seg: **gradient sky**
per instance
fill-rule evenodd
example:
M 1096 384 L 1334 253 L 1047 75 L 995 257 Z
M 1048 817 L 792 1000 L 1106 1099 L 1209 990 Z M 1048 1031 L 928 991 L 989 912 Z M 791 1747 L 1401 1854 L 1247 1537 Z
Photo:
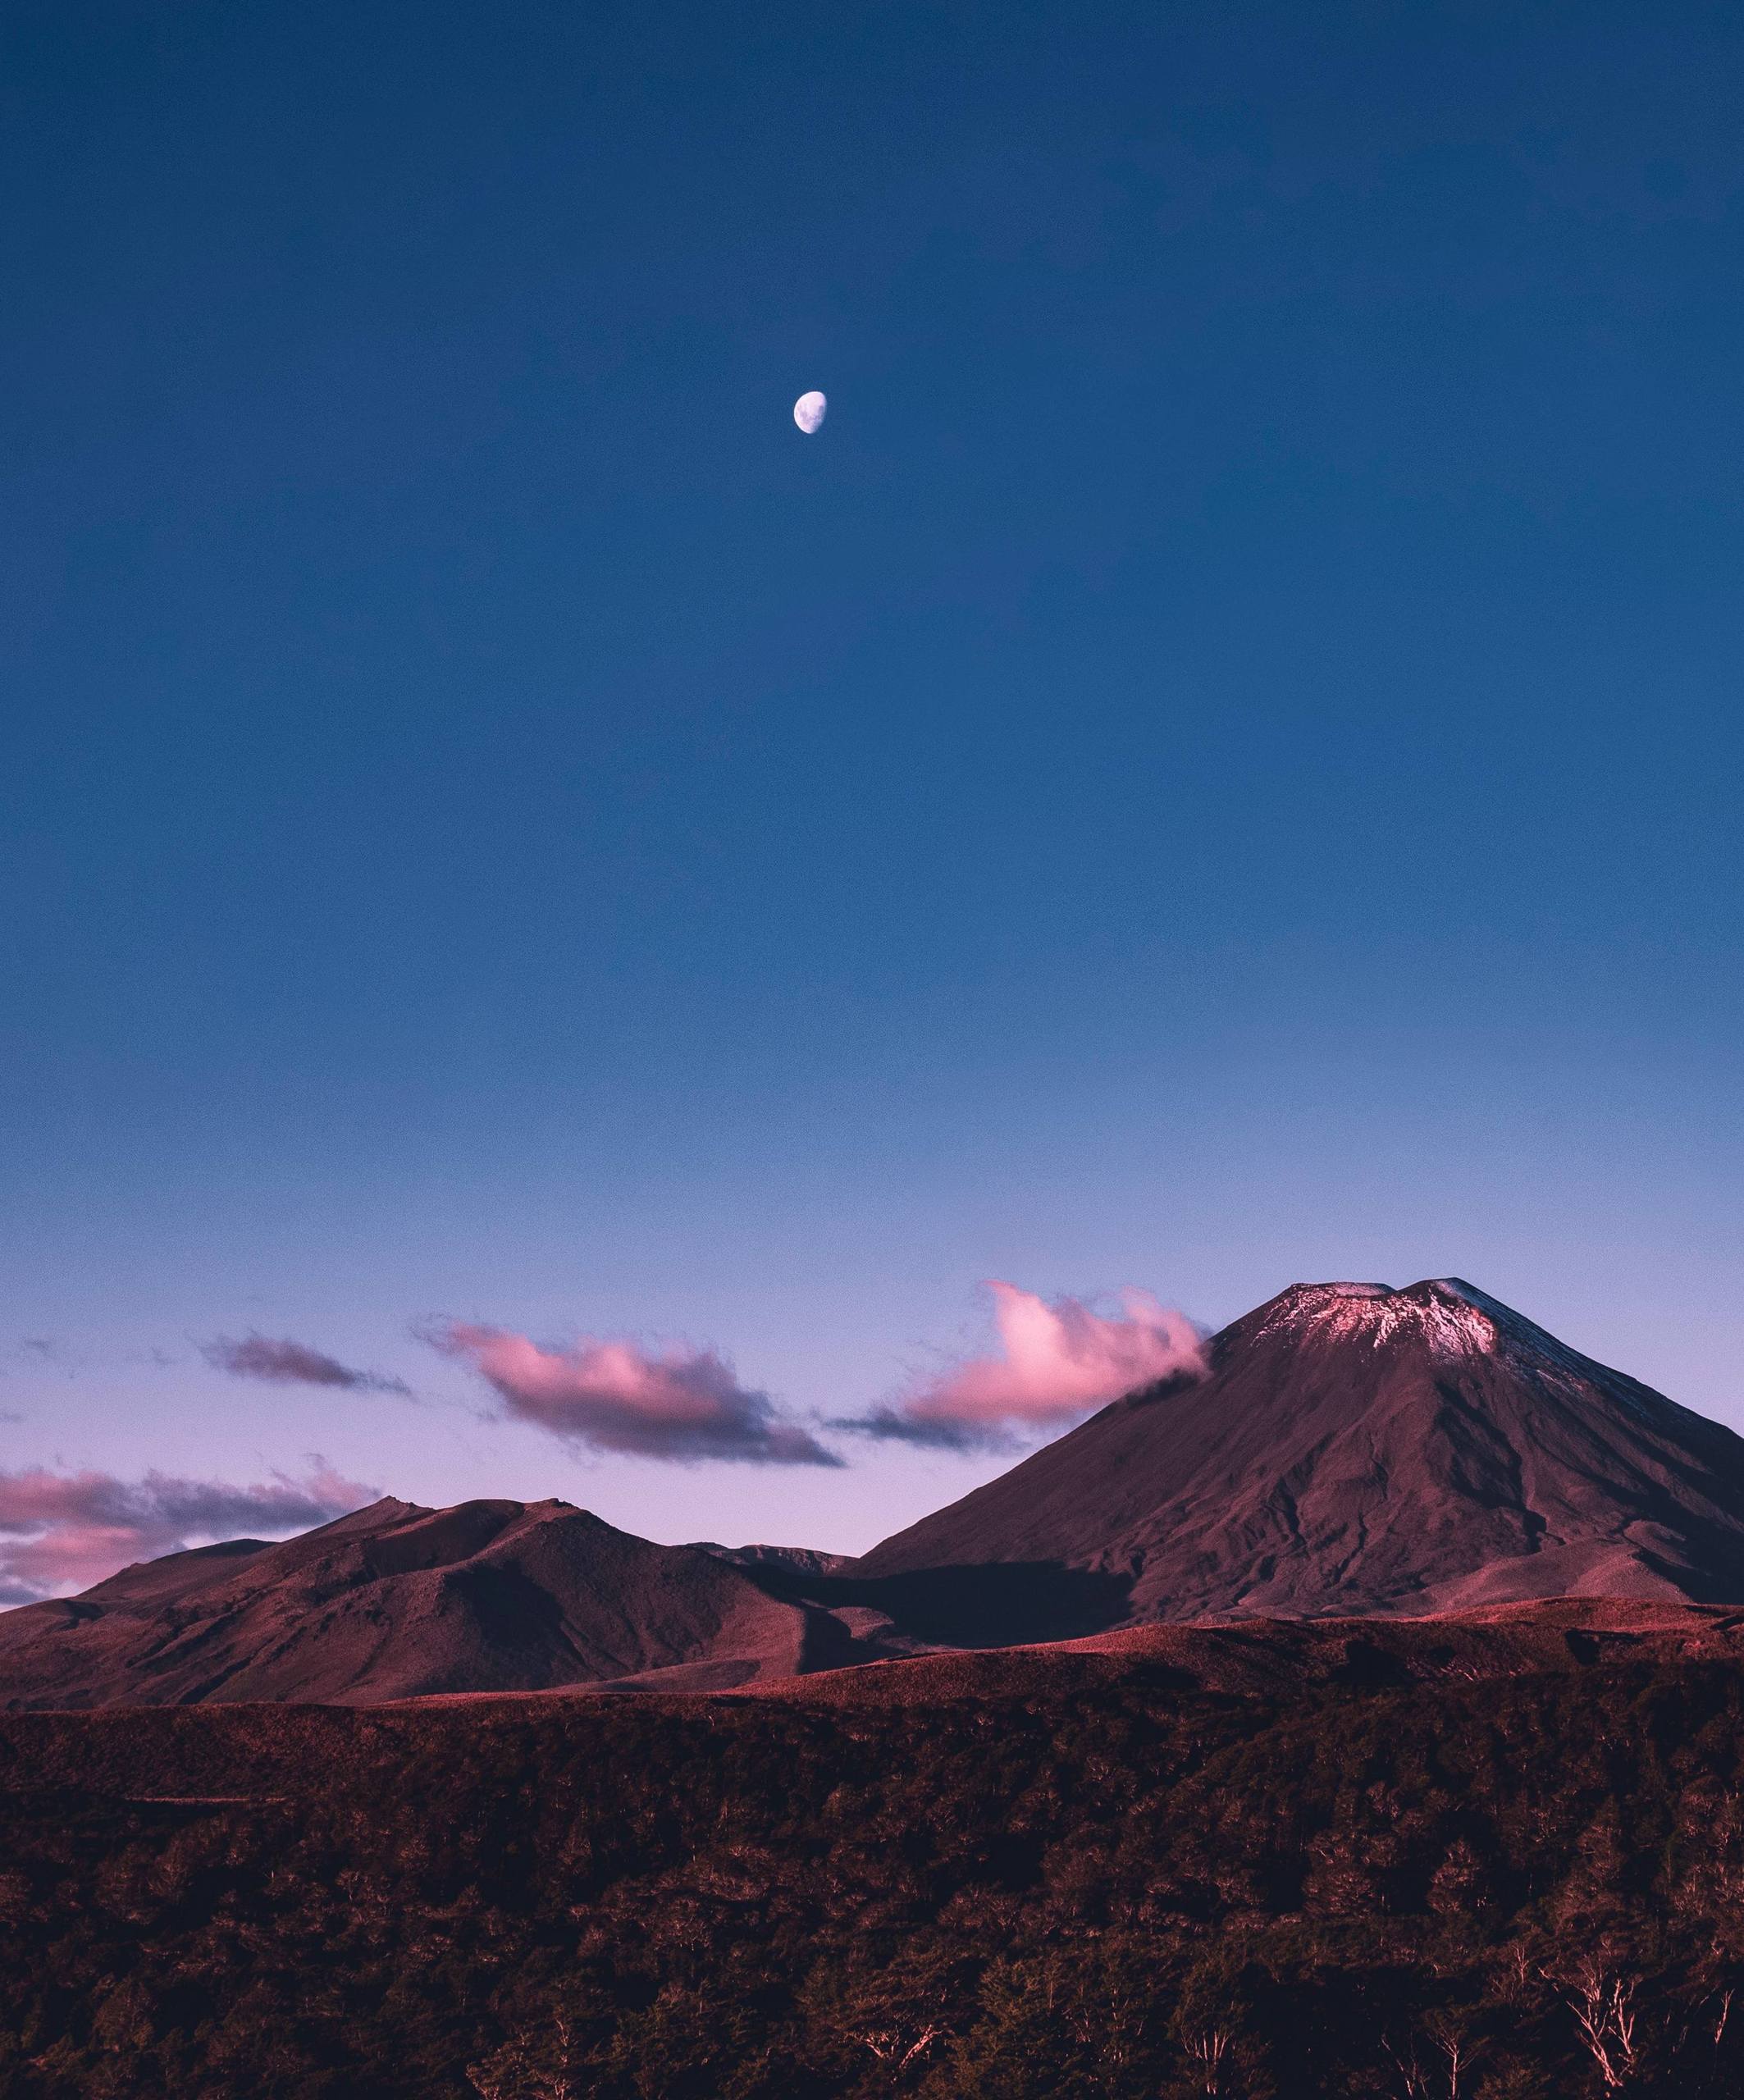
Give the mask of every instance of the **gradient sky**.
M 564 1495 L 641 1533 L 864 1547 L 1006 1462 L 846 1440 L 843 1470 L 578 1453 L 413 1333 L 433 1322 L 712 1349 L 797 1422 L 867 1413 L 986 1338 L 985 1278 L 1092 1298 L 1132 1285 L 1215 1326 L 1299 1278 L 1466 1276 L 1590 1352 L 1744 1428 L 1741 641 L 1744 641 L 1744 19 L 1727 5 L 623 5 L 17 1 L 0 25 L 0 1465 L 244 1482 L 328 1464 L 408 1498 Z M 294 1340 L 413 1394 L 230 1376 L 202 1348 L 252 1333 Z M 812 386 L 832 404 L 815 439 L 789 413 Z

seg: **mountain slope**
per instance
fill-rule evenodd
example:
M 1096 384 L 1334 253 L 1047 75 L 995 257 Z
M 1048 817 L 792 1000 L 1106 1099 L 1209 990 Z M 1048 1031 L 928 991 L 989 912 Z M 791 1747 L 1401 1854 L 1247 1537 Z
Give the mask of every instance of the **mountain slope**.
M 703 1691 L 862 1659 L 883 1650 L 856 1637 L 871 1615 L 856 1614 L 854 1628 L 823 1608 L 769 1593 L 749 1571 L 704 1550 L 654 1545 L 561 1502 L 473 1501 L 439 1512 L 389 1499 L 280 1545 L 244 1541 L 171 1555 L 126 1570 L 80 1596 L 0 1614 L 0 1705 L 8 1709 L 290 1700 L 365 1704 L 422 1695 L 636 1682 Z
M 836 1575 L 855 1566 L 855 1556 L 815 1549 L 753 1543 L 733 1549 L 713 1541 L 695 1541 L 695 1549 L 746 1567 L 776 1569 L 801 1577 Z
M 1174 1381 L 1121 1399 L 998 1479 L 878 1545 L 856 1571 L 923 1606 L 929 1586 L 961 1586 L 978 1570 L 984 1597 L 1020 1578 L 1042 1589 L 1074 1582 L 1043 1630 L 1212 1617 L 1437 1611 L 1557 1594 L 1744 1600 L 1744 1440 L 1576 1352 L 1460 1279 L 1394 1289 L 1354 1283 L 1294 1286 L 1214 1337 L 1205 1378 Z
M 1161 1621 L 1442 1614 L 1555 1596 L 1725 1602 L 1744 1600 L 1744 1440 L 1576 1352 L 1468 1284 L 1446 1279 L 1399 1290 L 1347 1284 L 1294 1286 L 1225 1330 L 1208 1344 L 1208 1375 L 1135 1393 L 972 1495 L 883 1543 L 856 1564 L 801 1549 L 655 1545 L 562 1502 L 472 1501 L 441 1511 L 388 1500 L 282 1545 L 236 1540 L 129 1568 L 81 1596 L 0 1614 L 0 1708 L 300 1701 L 363 1705 L 423 1696 L 604 1687 L 710 1692 L 942 1646 L 1034 1643 Z

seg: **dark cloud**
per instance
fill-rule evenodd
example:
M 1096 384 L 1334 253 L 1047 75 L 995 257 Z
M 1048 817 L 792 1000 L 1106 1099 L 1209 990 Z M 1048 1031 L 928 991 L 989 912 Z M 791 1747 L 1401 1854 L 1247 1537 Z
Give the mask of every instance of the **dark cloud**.
M 420 1330 L 422 1340 L 476 1370 L 500 1395 L 508 1413 L 573 1443 L 670 1461 L 730 1460 L 768 1464 L 839 1466 L 843 1462 L 797 1424 L 781 1420 L 767 1394 L 740 1386 L 730 1367 L 713 1351 L 676 1349 L 652 1353 L 628 1342 L 585 1340 L 567 1348 L 546 1348 L 513 1332 L 455 1322 L 437 1322 Z
M 67 1474 L 39 1468 L 0 1473 L 0 1602 L 22 1603 L 75 1586 L 84 1587 L 130 1563 L 178 1550 L 194 1539 L 293 1533 L 324 1522 L 376 1499 L 377 1490 L 344 1478 L 317 1457 L 300 1479 L 276 1472 L 268 1481 L 246 1486 L 184 1478 L 153 1472 L 133 1482 L 94 1470 Z
M 998 1426 L 973 1423 L 942 1417 L 929 1418 L 906 1413 L 893 1406 L 882 1405 L 858 1416 L 830 1418 L 829 1427 L 875 1440 L 902 1443 L 914 1447 L 952 1452 L 1014 1450 L 1021 1447 L 1020 1440 Z
M 30 1372 L 39 1373 L 51 1370 L 59 1371 L 69 1377 L 75 1376 L 81 1367 L 80 1355 L 59 1337 L 36 1335 L 21 1337 L 4 1350 L 4 1356 L 11 1364 Z
M 411 1389 L 399 1378 L 349 1367 L 322 1352 L 290 1339 L 274 1340 L 254 1333 L 240 1341 L 219 1337 L 203 1346 L 202 1355 L 215 1367 L 237 1376 L 281 1384 L 302 1384 L 350 1390 L 368 1390 L 410 1397 Z

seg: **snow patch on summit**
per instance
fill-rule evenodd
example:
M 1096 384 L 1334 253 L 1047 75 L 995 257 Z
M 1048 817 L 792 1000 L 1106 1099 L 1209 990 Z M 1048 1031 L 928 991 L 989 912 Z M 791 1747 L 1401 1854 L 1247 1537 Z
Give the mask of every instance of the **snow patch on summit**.
M 1403 1290 L 1376 1284 L 1340 1282 L 1294 1286 L 1283 1295 L 1261 1331 L 1312 1330 L 1317 1340 L 1330 1344 L 1364 1344 L 1377 1349 L 1407 1331 L 1443 1356 L 1459 1356 L 1495 1352 L 1501 1339 L 1498 1324 L 1474 1292 L 1468 1296 L 1437 1285 L 1416 1285 Z
M 1653 1410 L 1634 1396 L 1641 1388 L 1576 1350 L 1521 1313 L 1459 1277 L 1447 1277 L 1413 1287 L 1461 1301 L 1485 1318 L 1514 1361 L 1543 1375 L 1548 1370 L 1581 1381 L 1599 1381 L 1641 1418 L 1650 1418 Z
M 1504 1355 L 1517 1372 L 1541 1382 L 1599 1381 L 1644 1419 L 1652 1410 L 1637 1397 L 1632 1381 L 1621 1380 L 1509 1307 L 1459 1277 L 1443 1277 L 1399 1288 L 1353 1281 L 1294 1285 L 1279 1297 L 1262 1326 L 1261 1333 L 1292 1331 L 1319 1346 L 1363 1345 L 1377 1349 L 1405 1335 L 1445 1360 Z

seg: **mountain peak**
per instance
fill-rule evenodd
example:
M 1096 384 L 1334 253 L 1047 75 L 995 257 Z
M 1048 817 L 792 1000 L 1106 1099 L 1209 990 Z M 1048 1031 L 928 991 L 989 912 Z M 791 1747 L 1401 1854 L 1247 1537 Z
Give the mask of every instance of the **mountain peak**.
M 1127 1396 L 1002 1477 L 875 1548 L 861 1565 L 878 1577 L 943 1570 L 961 1584 L 974 1569 L 1051 1569 L 1087 1621 L 1434 1610 L 1554 1594 L 1744 1597 L 1744 1445 L 1729 1432 L 1582 1354 L 1465 1279 L 1449 1276 L 1404 1285 L 1352 1281 L 1295 1284 L 1212 1337 L 1205 1378 Z
M 1293 1334 L 1330 1345 L 1345 1341 L 1378 1346 L 1397 1340 L 1415 1342 L 1441 1357 L 1459 1357 L 1511 1349 L 1569 1371 L 1591 1370 L 1591 1363 L 1513 1308 L 1459 1276 L 1445 1276 L 1396 1287 L 1376 1282 L 1341 1281 L 1294 1284 L 1230 1331 L 1252 1335 Z

